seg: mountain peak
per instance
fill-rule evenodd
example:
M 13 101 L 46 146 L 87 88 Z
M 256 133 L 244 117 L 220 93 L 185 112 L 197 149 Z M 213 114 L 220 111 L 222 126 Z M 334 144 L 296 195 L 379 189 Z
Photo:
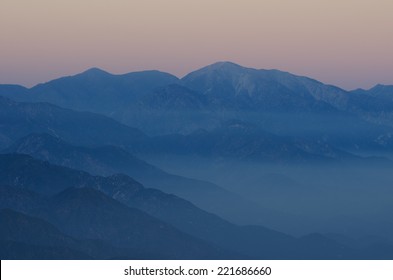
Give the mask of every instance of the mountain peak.
M 207 66 L 207 67 L 224 68 L 234 67 L 239 68 L 244 68 L 244 67 L 240 65 L 230 61 L 220 61 L 216 62 L 212 64 Z
M 95 67 L 91 68 L 81 73 L 83 75 L 96 75 L 94 76 L 101 75 L 111 75 L 110 73 L 103 70 L 99 68 Z
M 205 75 L 217 75 L 217 73 L 223 74 L 225 75 L 229 74 L 230 75 L 236 75 L 246 70 L 248 70 L 252 68 L 247 68 L 229 61 L 220 61 L 222 62 L 217 62 L 207 66 L 203 67 L 192 72 L 183 77 L 182 80 L 185 81 L 190 78 L 192 78 Z
M 369 90 L 379 90 L 384 89 L 393 88 L 393 87 L 392 85 L 378 84 L 376 85 Z
M 242 66 L 232 62 L 228 61 L 219 61 L 221 62 L 217 62 L 202 68 L 201 70 L 205 69 L 206 70 L 212 70 L 237 71 L 244 69 L 246 69 L 246 68 Z

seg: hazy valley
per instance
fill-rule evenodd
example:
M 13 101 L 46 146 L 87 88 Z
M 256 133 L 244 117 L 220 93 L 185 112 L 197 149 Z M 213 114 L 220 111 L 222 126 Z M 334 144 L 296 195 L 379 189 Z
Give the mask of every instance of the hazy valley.
M 157 71 L 147 71 L 116 75 L 94 68 L 74 76 L 64 77 L 29 88 L 15 85 L 0 85 L 0 209 L 2 258 L 99 259 L 124 258 L 199 259 L 393 259 L 393 223 L 389 215 L 393 210 L 393 86 L 378 85 L 368 90 L 348 91 L 307 78 L 276 70 L 262 70 L 247 68 L 228 62 L 219 62 L 195 71 L 180 79 L 170 74 Z

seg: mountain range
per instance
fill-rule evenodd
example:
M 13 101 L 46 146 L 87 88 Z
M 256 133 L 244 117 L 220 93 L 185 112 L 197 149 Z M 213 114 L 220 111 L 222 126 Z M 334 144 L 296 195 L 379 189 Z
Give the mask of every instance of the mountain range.
M 166 194 L 154 189 L 147 189 L 127 176 L 117 175 L 106 177 L 92 176 L 87 173 L 48 164 L 24 155 L 6 154 L 0 156 L 1 174 L 0 188 L 12 199 L 11 203 L 1 205 L 1 209 L 7 207 L 13 210 L 2 210 L 1 215 L 3 225 L 14 224 L 2 228 L 0 236 L 4 242 L 26 243 L 32 246 L 59 246 L 71 250 L 77 248 L 86 258 L 93 257 L 109 258 L 130 257 L 173 258 L 177 259 L 192 258 L 272 258 L 276 259 L 289 258 L 304 259 L 313 258 L 363 258 L 363 251 L 343 245 L 332 239 L 317 234 L 297 238 L 259 226 L 237 226 L 198 208 L 190 203 L 175 196 Z M 91 240 L 87 248 L 80 247 L 79 240 Z M 378 258 L 381 252 L 373 252 L 372 258 Z M 30 229 L 37 232 L 37 236 L 29 234 Z M 24 204 L 40 198 L 36 203 Z M 55 183 L 62 179 L 62 186 Z M 86 254 L 90 249 L 94 256 Z M 126 255 L 113 255 L 121 252 Z M 18 226 L 19 221 L 25 226 Z M 23 209 L 17 205 L 24 205 Z
M 378 85 L 370 89 L 349 91 L 308 78 L 277 70 L 251 69 L 229 62 L 218 62 L 192 72 L 181 78 L 155 70 L 116 75 L 94 68 L 73 76 L 64 77 L 29 88 L 17 85 L 0 85 L 0 257 L 7 259 L 268 259 L 380 259 L 393 258 L 392 240 L 388 238 L 393 226 L 387 219 L 391 180 L 389 174 L 393 157 L 393 86 Z M 363 237 L 369 233 L 382 233 L 375 237 Z M 291 231 L 298 226 L 304 229 Z
M 109 118 L 93 113 L 79 112 L 61 108 L 48 103 L 29 103 L 15 102 L 5 98 L 0 98 L 0 123 L 2 127 L 0 137 L 0 147 L 4 147 L 16 140 L 33 132 L 46 132 L 63 138 L 76 143 L 83 143 L 87 145 L 107 145 L 111 144 L 121 146 L 131 146 L 134 141 L 145 138 L 145 134 L 139 130 L 119 123 Z
M 0 97 L 0 123 L 3 128 L 0 132 L 0 148 L 4 149 L 17 140 L 29 134 L 36 133 L 46 133 L 63 139 L 72 144 L 95 147 L 108 145 L 121 147 L 142 157 L 153 154 L 192 154 L 200 156 L 215 156 L 239 159 L 252 159 L 266 161 L 284 161 L 323 160 L 338 160 L 355 156 L 349 154 L 354 151 L 385 150 L 390 152 L 393 147 L 392 135 L 393 129 L 387 127 L 374 125 L 361 121 L 355 121 L 350 117 L 344 122 L 339 123 L 334 131 L 328 132 L 328 127 L 322 135 L 317 130 L 311 135 L 306 131 L 302 131 L 302 135 L 293 135 L 294 126 L 284 121 L 286 127 L 292 126 L 283 132 L 273 132 L 267 127 L 263 129 L 257 124 L 236 120 L 229 120 L 210 130 L 198 129 L 188 134 L 172 134 L 149 137 L 138 129 L 127 126 L 107 117 L 95 113 L 81 112 L 65 109 L 46 103 L 34 103 L 16 102 L 6 98 Z M 300 126 L 297 133 L 305 128 Z M 346 133 L 340 133 L 344 128 Z
M 10 153 L 27 154 L 37 159 L 43 160 L 54 164 L 88 172 L 93 175 L 109 176 L 119 174 L 125 174 L 130 176 L 147 187 L 158 189 L 167 193 L 174 194 L 191 202 L 204 209 L 217 214 L 233 222 L 248 223 L 259 223 L 263 221 L 266 224 L 274 224 L 276 223 L 272 217 L 277 217 L 278 213 L 273 213 L 267 209 L 259 206 L 235 193 L 230 192 L 215 184 L 206 181 L 193 179 L 168 173 L 155 166 L 148 163 L 136 157 L 127 151 L 121 148 L 113 146 L 89 147 L 71 145 L 60 138 L 47 134 L 31 134 L 17 141 L 8 148 L 2 151 L 2 153 Z M 232 209 L 234 204 L 237 205 L 236 209 Z
M 153 124 L 151 131 L 155 131 L 153 119 L 158 122 L 161 111 L 166 112 L 165 118 L 176 119 L 176 112 L 181 113 L 188 112 L 187 119 L 192 121 L 192 116 L 195 111 L 219 118 L 231 115 L 237 116 L 239 112 L 285 112 L 326 114 L 336 114 L 342 112 L 353 114 L 360 118 L 378 123 L 390 120 L 393 107 L 392 98 L 393 94 L 392 87 L 379 85 L 369 90 L 346 91 L 335 86 L 327 85 L 313 79 L 276 70 L 261 70 L 248 68 L 229 62 L 219 62 L 194 71 L 180 79 L 170 74 L 156 71 L 135 72 L 121 75 L 114 75 L 99 69 L 93 68 L 74 76 L 65 77 L 35 86 L 29 89 L 19 86 L 5 85 L 0 86 L 0 95 L 20 101 L 37 102 L 48 102 L 66 108 L 103 114 L 114 118 L 126 124 L 142 128 L 144 123 Z M 177 132 L 187 129 L 179 122 L 176 128 L 156 128 L 162 132 Z
M 105 115 L 129 126 L 137 128 L 150 135 L 189 134 L 199 129 L 212 130 L 220 128 L 223 123 L 235 120 L 248 123 L 274 134 L 301 137 L 307 134 L 307 138 L 317 141 L 328 140 L 330 145 L 353 151 L 392 149 L 392 131 L 391 118 L 393 103 L 387 96 L 392 95 L 390 86 L 377 86 L 368 91 L 358 90 L 349 92 L 334 86 L 327 85 L 312 79 L 276 70 L 260 70 L 248 68 L 229 62 L 219 62 L 197 70 L 180 79 L 172 75 L 156 71 L 137 72 L 121 75 L 114 75 L 96 68 L 91 69 L 77 75 L 58 79 L 28 89 L 20 86 L 4 85 L 0 86 L 0 95 L 19 101 L 30 102 L 47 102 L 69 109 Z M 85 118 L 94 116 L 83 113 Z M 117 135 L 108 130 L 108 135 Z M 125 145 L 116 141 L 115 145 Z

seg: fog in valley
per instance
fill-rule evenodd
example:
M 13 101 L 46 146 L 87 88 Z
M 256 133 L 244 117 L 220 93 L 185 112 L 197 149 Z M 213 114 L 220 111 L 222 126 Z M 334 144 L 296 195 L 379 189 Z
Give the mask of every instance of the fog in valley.
M 334 233 L 359 238 L 369 236 L 378 236 L 390 239 L 393 235 L 393 222 L 390 217 L 393 210 L 393 180 L 392 171 L 393 165 L 377 163 L 364 164 L 354 163 L 326 164 L 272 164 L 203 159 L 194 157 L 171 157 L 165 159 L 149 158 L 149 161 L 169 172 L 192 178 L 210 181 L 263 207 L 272 210 L 271 214 L 277 212 L 277 216 L 268 224 L 266 220 L 258 222 L 276 229 L 298 235 L 307 234 L 313 232 Z M 252 219 L 248 217 L 235 219 L 237 223 L 250 223 Z M 237 208 L 236 204 L 227 206 Z M 254 217 L 257 222 L 259 217 Z

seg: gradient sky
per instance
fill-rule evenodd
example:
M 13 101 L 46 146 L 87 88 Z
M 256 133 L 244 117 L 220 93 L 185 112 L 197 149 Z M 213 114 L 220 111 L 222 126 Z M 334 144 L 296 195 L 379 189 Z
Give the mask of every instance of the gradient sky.
M 200 67 L 219 61 L 230 61 L 253 68 L 278 69 L 312 77 L 324 82 L 350 89 L 361 87 L 368 88 L 378 83 L 393 84 L 393 0 L 175 0 L 0 0 L 0 83 L 15 83 L 31 86 L 60 76 L 74 74 L 91 67 L 99 67 L 113 73 L 121 73 L 149 69 L 157 69 L 181 76 Z

